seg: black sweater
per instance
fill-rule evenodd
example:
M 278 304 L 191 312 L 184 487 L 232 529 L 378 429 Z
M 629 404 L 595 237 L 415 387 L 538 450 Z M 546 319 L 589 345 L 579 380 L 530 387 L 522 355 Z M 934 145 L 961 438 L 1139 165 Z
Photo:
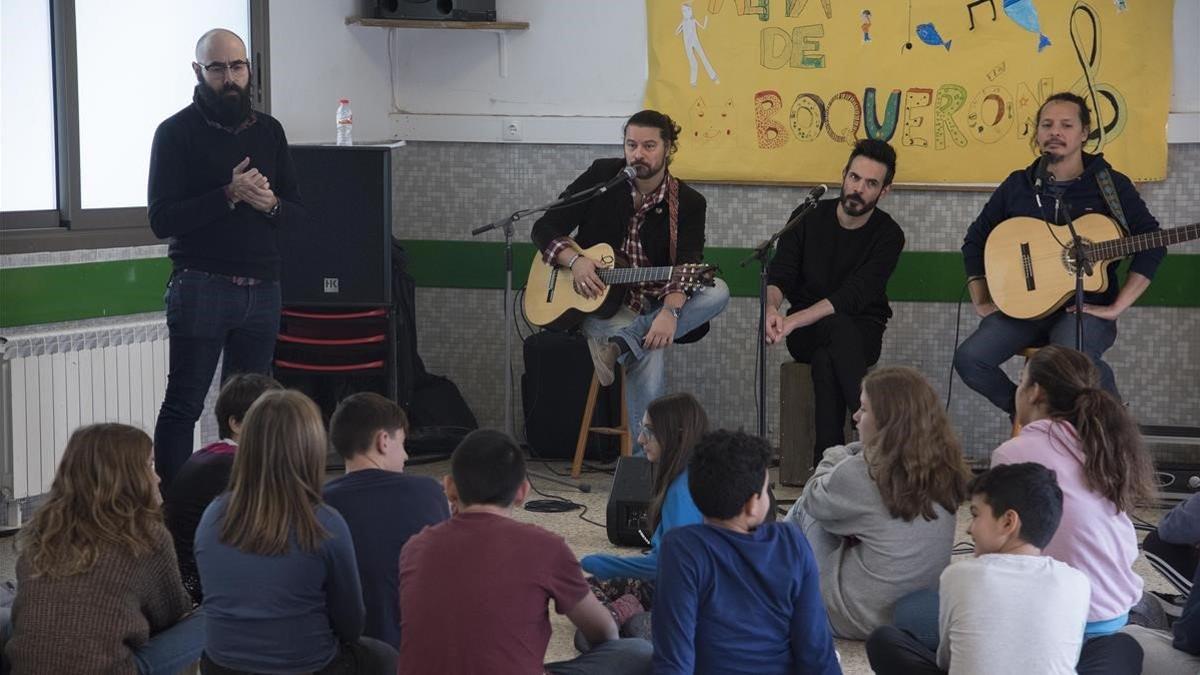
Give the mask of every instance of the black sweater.
M 148 196 L 150 226 L 157 237 L 170 240 L 169 253 L 175 269 L 195 269 L 219 274 L 278 280 L 280 264 L 275 230 L 303 217 L 297 183 L 284 131 L 276 119 L 257 111 L 255 123 L 235 133 L 208 123 L 195 102 L 161 123 L 156 131 L 151 151 Z M 250 157 L 250 166 L 265 175 L 281 203 L 278 214 L 272 219 L 242 201 L 230 210 L 223 190 L 230 182 L 233 168 L 246 157 Z
M 177 560 L 185 586 L 194 601 L 199 604 L 203 597 L 194 555 L 194 538 L 196 530 L 205 510 L 216 497 L 227 490 L 237 447 L 220 440 L 203 448 L 191 455 L 171 482 L 164 495 L 164 519 L 174 541 Z
M 851 231 L 841 227 L 837 220 L 836 210 L 838 199 L 823 200 L 794 228 L 779 239 L 777 251 L 770 264 L 769 284 L 780 288 L 790 304 L 789 314 L 828 298 L 838 314 L 875 318 L 884 324 L 892 315 L 886 294 L 886 286 L 905 243 L 903 231 L 887 213 L 876 207 L 863 227 Z

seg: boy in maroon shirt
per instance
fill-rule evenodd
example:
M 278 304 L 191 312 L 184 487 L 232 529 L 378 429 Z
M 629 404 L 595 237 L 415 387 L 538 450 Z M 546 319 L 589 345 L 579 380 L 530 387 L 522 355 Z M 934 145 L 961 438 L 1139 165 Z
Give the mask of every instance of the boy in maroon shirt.
M 444 482 L 454 516 L 449 521 L 427 528 L 409 540 L 400 555 L 400 589 L 401 627 L 400 672 L 454 674 L 493 673 L 610 674 L 650 672 L 652 648 L 645 639 L 620 639 L 611 615 L 590 592 L 576 558 L 562 538 L 539 527 L 515 521 L 511 516 L 513 507 L 522 503 L 529 490 L 522 453 L 510 436 L 494 430 L 477 430 L 465 438 L 452 455 L 451 475 Z M 542 665 L 551 633 L 547 601 L 553 600 L 557 612 L 566 616 L 595 647 L 573 660 Z

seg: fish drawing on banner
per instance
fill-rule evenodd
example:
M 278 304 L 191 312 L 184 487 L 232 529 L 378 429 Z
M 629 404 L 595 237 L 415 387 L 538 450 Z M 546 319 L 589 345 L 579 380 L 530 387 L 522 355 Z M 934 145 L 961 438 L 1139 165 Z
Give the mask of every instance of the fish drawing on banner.
M 947 51 L 951 48 L 952 40 L 943 40 L 933 23 L 923 23 L 916 26 L 916 33 L 919 39 L 924 43 L 931 46 L 944 46 Z
M 1038 48 L 1039 53 L 1051 43 L 1047 36 L 1040 31 L 1040 25 L 1037 10 L 1032 0 L 1004 0 L 1003 11 L 1012 21 L 1022 28 L 1039 36 Z
M 709 78 L 715 84 L 719 84 L 719 79 L 704 50 L 699 38 L 698 29 L 707 29 L 708 21 L 708 16 L 705 16 L 702 23 L 694 18 L 693 9 L 690 3 L 681 4 L 682 22 L 676 27 L 675 34 L 681 34 L 686 56 L 689 63 L 690 83 L 694 88 L 697 84 L 698 71 L 697 56 L 702 63 Z

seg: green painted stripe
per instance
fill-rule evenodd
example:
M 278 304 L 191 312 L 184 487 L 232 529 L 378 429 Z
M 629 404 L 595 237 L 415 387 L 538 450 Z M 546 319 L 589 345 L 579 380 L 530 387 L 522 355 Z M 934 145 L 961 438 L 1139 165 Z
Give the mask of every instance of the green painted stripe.
M 167 257 L 20 268 L 0 269 L 0 327 L 28 325 L 157 311 L 164 310 L 163 295 L 172 265 Z
M 504 256 L 502 243 L 422 240 L 405 240 L 404 245 L 409 252 L 411 272 L 419 285 L 432 287 L 499 289 L 503 287 Z M 957 302 L 966 280 L 961 255 L 955 252 L 905 251 L 902 255 L 888 286 L 889 298 L 894 301 L 913 302 Z M 1175 254 L 1167 256 L 1159 268 L 1153 283 L 1138 302 L 1140 306 L 1200 307 L 1200 254 Z M 705 261 L 720 266 L 720 276 L 725 279 L 734 297 L 756 297 L 758 293 L 758 267 L 754 262 L 746 267 L 738 266 L 751 252 L 750 248 L 705 247 Z M 522 287 L 534 254 L 534 247 L 528 243 L 516 243 L 514 247 L 514 288 Z
M 20 268 L 0 269 L 0 327 L 29 325 L 163 310 L 163 288 L 172 266 L 167 258 L 145 259 Z M 411 272 L 419 286 L 452 288 L 497 289 L 503 288 L 504 253 L 502 243 L 431 240 L 406 240 Z M 965 279 L 958 252 L 905 251 L 887 287 L 892 301 L 917 302 L 956 302 L 960 296 Z M 1166 257 L 1151 285 L 1138 304 L 1142 306 L 1200 307 L 1200 254 L 1173 254 Z M 712 247 L 706 248 L 706 260 L 719 266 L 735 297 L 756 297 L 758 287 L 758 265 L 738 266 L 750 252 L 748 248 Z M 535 251 L 531 243 L 514 244 L 514 287 L 523 287 Z

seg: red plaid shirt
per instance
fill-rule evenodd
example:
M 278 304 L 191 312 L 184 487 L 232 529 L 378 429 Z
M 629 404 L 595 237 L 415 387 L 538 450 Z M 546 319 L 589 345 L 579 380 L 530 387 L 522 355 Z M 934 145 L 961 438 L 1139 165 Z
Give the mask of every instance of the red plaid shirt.
M 655 191 L 645 196 L 640 207 L 636 209 L 628 224 L 620 249 L 630 267 L 635 268 L 654 266 L 643 251 L 640 238 L 640 229 L 648 212 L 666 200 L 670 181 L 675 180 L 668 174 L 664 174 L 664 179 Z M 646 282 L 630 285 L 625 296 L 625 304 L 636 314 L 640 314 L 645 304 L 645 297 L 662 298 L 673 292 L 683 292 L 683 288 L 676 282 Z M 554 239 L 543 253 L 545 263 L 553 264 L 560 253 L 567 248 L 577 248 L 573 240 L 565 236 Z M 631 196 L 635 204 L 639 195 L 634 179 L 630 178 L 628 182 Z

